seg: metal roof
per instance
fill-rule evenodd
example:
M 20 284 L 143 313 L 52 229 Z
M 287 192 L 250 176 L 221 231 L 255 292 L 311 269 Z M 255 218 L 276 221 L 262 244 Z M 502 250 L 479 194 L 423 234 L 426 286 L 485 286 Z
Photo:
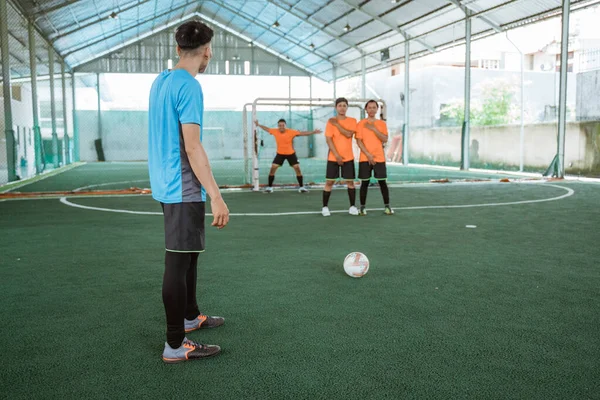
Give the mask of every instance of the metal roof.
M 465 34 L 465 15 L 472 15 L 472 34 L 475 39 L 561 13 L 561 0 L 298 0 L 210 0 L 206 1 L 188 0 L 10 0 L 27 19 L 34 22 L 37 31 L 48 41 L 72 69 L 171 26 L 192 16 L 198 16 L 266 49 L 323 80 L 332 81 L 336 65 L 338 78 L 361 73 L 361 57 L 365 56 L 367 72 L 404 60 L 404 43 L 407 37 L 411 38 L 411 57 L 417 57 L 464 42 Z M 10 26 L 13 36 L 27 42 L 27 26 Z M 600 4 L 600 0 L 571 0 L 572 9 Z M 382 61 L 381 52 L 389 49 L 389 60 Z

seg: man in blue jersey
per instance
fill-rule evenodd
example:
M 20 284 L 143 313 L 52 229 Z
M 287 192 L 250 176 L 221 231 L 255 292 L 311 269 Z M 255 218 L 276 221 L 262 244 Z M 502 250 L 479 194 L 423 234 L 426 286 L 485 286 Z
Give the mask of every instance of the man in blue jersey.
M 197 263 L 199 253 L 204 251 L 205 234 L 204 227 L 206 192 L 211 198 L 211 209 L 214 217 L 212 225 L 220 229 L 226 226 L 229 220 L 229 211 L 215 182 L 207 156 L 201 143 L 203 120 L 203 95 L 201 86 L 194 76 L 205 71 L 212 56 L 211 43 L 213 32 L 209 27 L 199 21 L 189 21 L 178 27 L 175 36 L 180 61 L 173 69 L 162 72 L 155 80 L 151 88 L 149 104 L 149 173 L 153 198 L 161 203 L 164 215 L 165 241 L 166 250 L 162 292 L 167 324 L 166 341 L 162 357 L 165 363 L 173 363 L 216 355 L 220 352 L 220 346 L 200 344 L 186 338 L 186 333 L 203 328 L 210 328 L 222 325 L 225 320 L 221 317 L 212 317 L 200 313 L 196 298 Z

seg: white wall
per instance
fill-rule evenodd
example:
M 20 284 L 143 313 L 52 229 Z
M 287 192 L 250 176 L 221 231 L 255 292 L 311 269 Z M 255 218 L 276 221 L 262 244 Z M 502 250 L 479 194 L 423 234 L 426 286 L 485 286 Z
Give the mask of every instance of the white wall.
M 472 146 L 474 141 L 478 141 L 478 160 L 482 162 L 515 166 L 520 166 L 520 125 L 505 125 L 505 126 L 471 127 L 471 153 L 472 161 L 477 161 Z M 461 129 L 457 127 L 445 128 L 419 129 L 411 131 L 409 143 L 410 155 L 412 159 L 419 158 L 425 158 L 434 163 L 441 163 L 445 161 L 459 162 L 461 155 Z M 524 165 L 541 169 L 547 168 L 557 152 L 557 124 L 553 123 L 526 125 L 524 133 Z M 565 166 L 576 169 L 590 169 L 594 161 L 594 150 L 587 139 L 586 129 L 579 123 L 567 123 L 565 151 Z
M 33 118 L 31 90 L 29 85 L 21 85 L 21 101 L 11 99 L 13 129 L 15 130 L 15 137 L 17 132 L 17 126 L 21 132 L 28 132 L 33 126 Z M 20 137 L 21 144 L 18 148 L 17 161 L 17 175 L 24 177 L 31 175 L 31 170 L 35 171 L 35 158 L 33 150 L 33 138 L 31 138 L 31 149 L 25 149 L 22 136 Z M 0 115 L 0 184 L 8 182 L 7 163 L 7 155 L 5 131 L 5 119 L 4 108 Z M 22 157 L 26 159 L 27 163 L 27 168 L 20 168 L 20 161 Z M 4 98 L 0 94 L 0 104 L 4 107 Z M 27 139 L 27 144 L 29 147 L 29 142 Z
M 410 122 L 412 127 L 432 127 L 439 117 L 441 104 L 449 104 L 453 100 L 462 100 L 464 96 L 464 69 L 453 67 L 429 67 L 411 71 L 410 92 L 411 103 Z M 559 89 L 558 73 L 525 71 L 525 99 L 526 121 L 541 121 L 546 106 L 557 104 Z M 404 107 L 399 96 L 404 93 L 404 75 L 388 76 L 379 74 L 368 77 L 367 82 L 387 103 L 387 118 L 390 129 L 397 132 L 401 129 L 404 119 Z M 516 91 L 515 100 L 518 108 L 520 84 L 520 72 L 514 72 L 478 69 L 472 69 L 472 102 L 482 98 L 481 89 L 487 82 L 500 79 L 507 80 L 512 84 Z M 567 99 L 568 107 L 574 110 L 576 103 L 576 85 L 571 83 L 568 87 Z M 575 74 L 568 74 L 569 82 L 575 82 Z
M 574 85 L 577 89 L 577 120 L 600 120 L 600 70 L 597 70 L 578 74 Z

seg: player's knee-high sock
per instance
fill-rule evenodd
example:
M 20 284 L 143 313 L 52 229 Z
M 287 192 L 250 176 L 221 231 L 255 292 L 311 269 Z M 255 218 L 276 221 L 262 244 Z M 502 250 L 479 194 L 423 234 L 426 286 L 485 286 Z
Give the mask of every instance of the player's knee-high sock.
M 348 195 L 350 203 L 351 206 L 355 206 L 356 194 L 356 189 L 354 188 L 348 188 Z
M 328 205 L 329 199 L 331 195 L 331 191 L 325 191 L 324 189 L 323 194 L 323 207 L 328 207 Z
M 379 183 L 383 199 L 384 203 L 385 206 L 389 206 L 390 201 L 389 196 L 389 188 L 386 181 L 384 180 L 380 180 Z
M 360 201 L 361 207 L 364 207 L 366 204 L 367 197 L 368 191 L 369 181 L 367 180 L 361 182 L 360 193 Z
M 186 319 L 191 320 L 196 319 L 200 313 L 197 302 L 196 292 L 197 282 L 197 265 L 198 261 L 199 253 L 190 253 L 191 260 L 190 261 L 190 265 L 186 275 L 187 298 L 186 299 Z
M 187 272 L 190 266 L 190 253 L 178 253 L 166 251 L 165 258 L 165 269 L 163 279 L 162 296 L 166 314 L 167 326 L 167 343 L 173 348 L 179 348 L 185 336 L 184 320 L 186 311 L 187 290 L 186 279 Z
M 274 178 L 275 180 L 275 175 L 269 175 L 268 180 L 268 186 L 271 187 L 273 186 Z
M 300 187 L 303 187 L 303 176 L 301 175 L 297 175 L 297 179 Z

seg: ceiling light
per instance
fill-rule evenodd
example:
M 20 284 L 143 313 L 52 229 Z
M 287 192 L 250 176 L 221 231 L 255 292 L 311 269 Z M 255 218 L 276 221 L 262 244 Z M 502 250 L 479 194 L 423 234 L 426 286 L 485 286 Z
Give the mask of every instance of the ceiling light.
M 312 42 L 309 46 L 310 48 L 314 50 L 315 48 L 315 46 Z
M 272 26 L 275 28 L 278 28 L 280 25 L 278 21 L 275 21 Z
M 118 18 L 118 14 L 117 13 L 113 11 L 109 16 L 109 18 L 113 19 L 117 19 Z
M 344 27 L 344 31 L 346 32 L 350 31 L 351 28 L 349 24 L 348 24 Z

